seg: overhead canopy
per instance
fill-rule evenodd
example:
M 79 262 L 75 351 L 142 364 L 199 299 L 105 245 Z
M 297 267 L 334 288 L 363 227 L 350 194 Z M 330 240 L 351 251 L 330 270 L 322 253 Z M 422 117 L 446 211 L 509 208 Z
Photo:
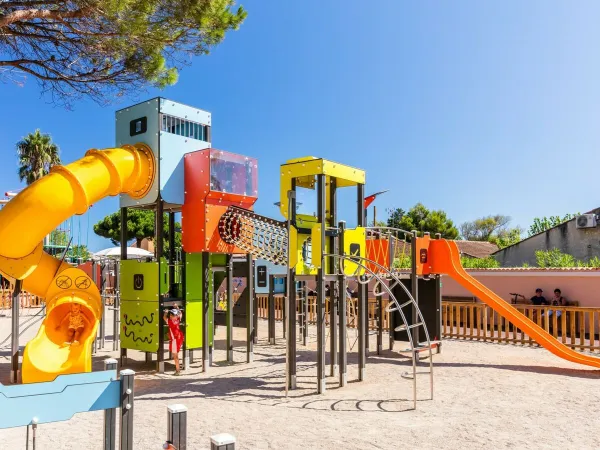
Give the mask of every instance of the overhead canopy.
M 92 255 L 92 259 L 97 260 L 109 258 L 116 259 L 120 258 L 121 254 L 121 247 L 115 247 L 104 249 L 97 252 Z M 153 253 L 143 249 L 135 247 L 127 247 L 127 258 L 130 259 L 152 257 L 155 255 Z

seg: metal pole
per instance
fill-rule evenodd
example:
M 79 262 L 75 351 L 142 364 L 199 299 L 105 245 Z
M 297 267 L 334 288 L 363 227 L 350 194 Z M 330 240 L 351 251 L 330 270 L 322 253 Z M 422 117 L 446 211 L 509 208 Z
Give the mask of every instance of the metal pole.
M 347 313 L 346 290 L 346 279 L 340 263 L 339 288 L 338 308 L 339 314 L 339 375 L 340 387 L 346 386 L 347 382 L 347 351 L 346 347 L 347 343 Z M 345 222 L 339 222 L 338 253 L 340 256 L 344 254 L 344 242 Z
M 209 264 L 209 252 L 202 252 L 202 268 L 201 272 L 202 276 L 202 328 L 201 332 L 202 334 L 202 372 L 207 372 L 210 363 L 209 348 L 210 344 L 209 337 L 209 303 L 210 287 L 209 278 L 211 274 Z
M 115 450 L 116 446 L 116 408 L 111 408 L 104 411 L 104 450 Z M 104 362 L 104 370 L 117 370 L 117 359 L 106 359 Z
M 168 219 L 169 233 L 168 237 L 169 247 L 168 271 L 169 285 L 169 294 L 171 298 L 176 297 L 175 272 L 176 253 L 175 244 L 175 213 L 169 211 L 168 215 Z
M 302 286 L 304 299 L 303 306 L 303 328 L 302 341 L 304 346 L 308 345 L 307 344 L 308 332 L 308 320 L 309 308 L 308 287 L 307 282 L 303 282 Z
M 394 332 L 395 326 L 394 322 L 395 320 L 395 312 L 390 312 L 388 316 L 388 332 L 389 350 L 393 350 L 395 339 Z M 390 259 L 390 269 L 392 269 L 395 257 L 395 246 L 392 242 L 392 236 L 390 235 L 389 249 Z M 394 238 L 398 238 L 395 235 Z
M 155 221 L 156 225 L 155 230 L 156 253 L 157 267 L 158 284 L 159 306 L 159 344 L 157 354 L 157 369 L 158 373 L 164 373 L 164 363 L 165 359 L 164 338 L 163 326 L 164 324 L 162 310 L 163 303 L 160 294 L 161 290 L 161 286 L 164 282 L 161 278 L 161 267 L 164 247 L 163 243 L 164 229 L 164 205 L 162 200 L 159 195 L 156 205 Z
M 226 344 L 227 362 L 233 362 L 233 307 L 233 281 L 234 277 L 233 266 L 234 263 L 231 255 L 227 255 L 227 271 L 226 278 L 227 276 L 226 295 Z
M 412 307 L 412 323 L 413 327 L 411 331 L 413 340 L 415 347 L 418 347 L 420 341 L 419 336 L 420 327 L 415 326 L 419 320 L 417 309 L 418 307 L 418 278 L 416 270 L 417 264 L 417 259 L 419 256 L 417 253 L 416 243 L 418 235 L 417 231 L 413 230 L 412 232 L 411 247 L 411 294 L 414 300 L 414 304 Z
M 247 363 L 251 363 L 253 360 L 253 348 L 255 340 L 254 317 L 254 267 L 252 255 L 248 253 L 247 258 L 247 288 L 246 286 L 248 300 L 247 311 Z
M 251 295 L 253 308 L 252 315 L 253 313 L 253 343 L 256 344 L 258 343 L 258 303 L 255 294 L 255 284 L 254 280 L 255 274 L 255 262 L 256 261 L 252 260 L 250 267 L 252 279 L 252 283 L 250 285 L 251 291 L 250 289 L 249 295 Z
M 317 392 L 320 394 L 326 392 L 325 363 L 325 266 L 325 259 L 323 256 L 325 253 L 325 237 L 326 217 L 326 176 L 321 174 L 317 176 L 317 206 L 318 222 L 321 227 L 321 248 L 316 248 L 313 244 L 312 254 L 313 259 L 319 259 L 321 264 L 317 271 L 317 332 Z
M 120 231 L 121 261 L 127 260 L 127 233 L 128 211 L 126 207 L 121 208 L 120 221 Z M 127 349 L 121 347 L 120 357 L 121 361 L 120 362 L 122 367 L 124 365 L 127 355 Z M 120 307 L 120 286 L 119 288 L 119 309 Z M 119 324 L 119 337 L 120 335 L 120 322 Z M 119 287 L 120 285 L 120 278 L 119 280 Z
M 339 291 L 336 295 L 336 286 L 339 282 L 330 282 L 330 346 L 330 354 L 331 376 L 335 376 L 338 369 L 337 338 L 337 303 L 339 299 Z M 336 178 L 330 176 L 330 200 L 329 211 L 330 209 L 329 225 L 334 228 L 337 221 L 337 183 Z M 329 258 L 327 270 L 328 274 L 333 274 L 337 273 L 336 268 L 337 261 L 333 256 Z M 329 247 L 331 255 L 337 253 L 336 245 L 337 241 L 335 236 L 329 237 Z
M 377 307 L 378 311 L 377 313 L 378 321 L 377 344 L 377 355 L 380 355 L 382 351 L 383 333 L 383 296 L 377 296 Z
M 110 262 L 109 267 L 114 263 L 114 288 L 113 311 L 113 351 L 117 351 L 119 347 L 120 331 L 119 327 L 120 323 L 120 317 L 119 319 L 120 311 L 120 277 L 118 276 L 119 268 L 119 261 L 115 262 Z
M 186 272 L 187 268 L 187 261 L 186 252 L 181 248 L 180 274 L 181 292 L 182 301 L 185 308 L 187 310 L 188 303 L 187 288 L 187 276 Z M 189 327 L 185 326 L 183 331 L 184 335 L 184 339 L 182 347 L 183 355 L 183 366 L 184 370 L 190 369 L 191 360 L 190 356 L 191 352 L 188 348 L 188 328 Z M 184 321 L 184 323 L 187 318 L 187 311 L 183 310 L 186 318 Z
M 286 339 L 286 374 L 285 381 L 286 397 L 288 393 L 288 389 L 296 389 L 296 346 L 295 333 L 291 332 L 295 329 L 295 307 L 290 309 L 290 305 L 295 305 L 296 288 L 295 277 L 295 268 L 289 264 L 291 252 L 298 250 L 288 245 L 288 272 L 286 282 L 286 296 L 284 299 L 284 336 Z M 296 182 L 294 178 L 292 181 L 292 189 L 287 193 L 288 197 L 288 218 L 287 222 L 288 230 L 288 235 L 290 237 L 291 229 L 296 224 Z M 289 318 L 291 325 L 286 333 L 286 322 Z
M 121 413 L 120 436 L 120 450 L 133 450 L 133 424 L 134 402 L 134 378 L 135 372 L 129 369 L 125 369 L 120 372 L 121 386 Z
M 367 329 L 367 312 L 368 298 L 366 290 L 367 286 L 361 283 L 358 283 L 358 336 L 359 370 L 359 381 L 363 381 L 365 378 L 366 362 L 366 354 L 367 346 L 366 341 L 368 338 Z M 358 184 L 357 189 L 358 199 L 357 197 L 358 209 L 358 227 L 364 227 L 365 221 L 364 196 L 364 184 Z
M 188 408 L 181 404 L 174 404 L 167 407 L 168 414 L 167 435 L 167 440 L 172 442 L 172 445 L 178 450 L 187 450 L 187 414 Z
M 271 273 L 268 278 L 269 282 L 268 307 L 268 336 L 269 344 L 275 344 L 275 303 L 274 292 L 275 276 Z
M 12 319 L 11 350 L 11 382 L 17 384 L 20 378 L 19 361 L 19 317 L 20 295 L 22 288 L 22 280 L 15 280 L 15 287 L 12 296 Z

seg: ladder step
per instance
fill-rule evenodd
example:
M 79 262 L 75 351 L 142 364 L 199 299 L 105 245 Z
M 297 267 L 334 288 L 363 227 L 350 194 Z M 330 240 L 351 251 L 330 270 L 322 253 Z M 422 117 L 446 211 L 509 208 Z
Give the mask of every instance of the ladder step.
M 385 307 L 386 312 L 393 312 L 403 308 L 412 304 L 414 302 L 411 300 L 408 301 L 400 305 L 399 308 L 396 308 L 396 303 L 393 301 L 392 301 Z
M 393 330 L 396 331 L 402 331 L 415 328 L 419 326 L 424 325 L 420 322 L 413 324 L 408 326 L 406 325 L 402 325 L 398 326 Z

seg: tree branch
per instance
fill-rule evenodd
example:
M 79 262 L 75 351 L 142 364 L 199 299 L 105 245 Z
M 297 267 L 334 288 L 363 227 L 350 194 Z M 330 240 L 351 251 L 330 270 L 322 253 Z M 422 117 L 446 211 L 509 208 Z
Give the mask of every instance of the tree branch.
M 0 29 L 13 23 L 36 19 L 44 19 L 57 20 L 82 17 L 94 10 L 91 6 L 73 11 L 60 11 L 44 9 L 22 9 L 16 10 L 6 15 L 0 17 Z

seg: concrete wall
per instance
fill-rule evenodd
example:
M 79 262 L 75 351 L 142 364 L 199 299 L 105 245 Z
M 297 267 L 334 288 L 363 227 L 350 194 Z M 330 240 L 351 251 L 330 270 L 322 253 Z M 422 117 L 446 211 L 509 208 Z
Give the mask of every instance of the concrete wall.
M 563 224 L 539 234 L 526 239 L 515 245 L 499 251 L 493 255 L 500 263 L 502 267 L 522 267 L 525 262 L 531 266 L 536 266 L 535 250 L 550 250 L 557 247 L 561 252 L 572 255 L 578 260 L 588 261 L 592 257 L 596 256 L 600 257 L 600 227 L 592 228 L 576 228 L 576 221 L 573 219 Z
M 555 287 L 561 289 L 563 296 L 570 301 L 579 301 L 579 306 L 592 307 L 600 307 L 600 271 L 596 270 L 583 271 L 553 270 L 525 270 L 521 271 L 467 271 L 473 276 L 496 294 L 510 302 L 511 298 L 510 292 L 516 292 L 529 298 L 535 295 L 535 289 L 539 287 L 544 291 L 544 296 L 548 299 L 552 298 Z M 442 276 L 442 295 L 444 299 L 448 297 L 474 297 L 471 293 L 448 276 Z

